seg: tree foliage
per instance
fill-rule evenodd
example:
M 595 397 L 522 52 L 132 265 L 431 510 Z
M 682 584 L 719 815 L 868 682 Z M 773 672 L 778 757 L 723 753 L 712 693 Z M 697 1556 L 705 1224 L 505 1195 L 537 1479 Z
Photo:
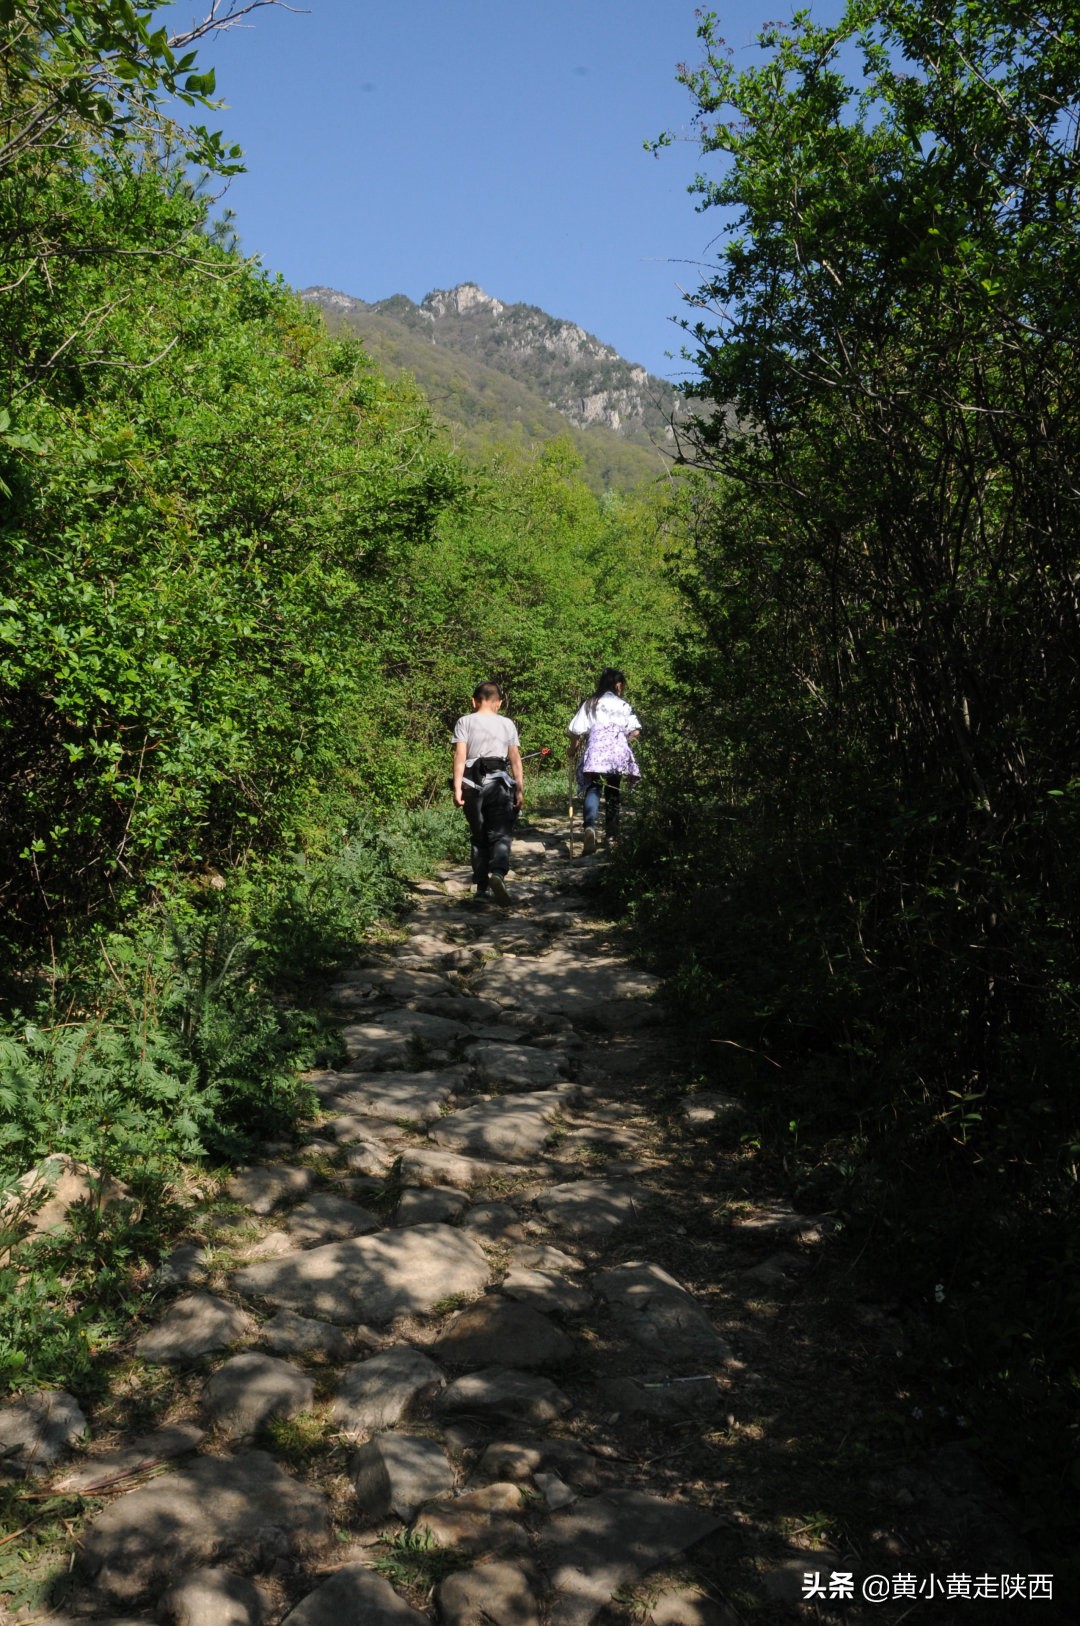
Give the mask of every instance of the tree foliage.
M 698 420 L 695 452 L 711 478 L 694 499 L 697 546 L 683 582 L 699 621 L 682 666 L 693 708 L 689 739 L 715 800 L 707 842 L 693 831 L 701 800 L 672 787 L 664 808 L 702 877 L 728 890 L 733 932 L 717 945 L 691 939 L 725 1034 L 802 1060 L 795 1075 L 776 1076 L 778 1118 L 795 1120 L 819 1159 L 816 1193 L 913 1242 L 902 1263 L 907 1285 L 928 1301 L 935 1281 L 968 1294 L 1002 1260 L 1007 1306 L 972 1308 L 955 1377 L 1027 1400 L 1065 1380 L 1080 1304 L 1059 1288 L 1070 1267 L 1064 1229 L 1075 1205 L 1076 954 L 1080 936 L 1077 776 L 1080 656 L 1077 586 L 1080 405 L 1075 372 L 1080 35 L 1027 0 L 851 0 L 834 28 L 803 14 L 762 34 L 758 60 L 741 68 L 725 53 L 714 15 L 700 22 L 705 61 L 682 76 L 696 103 L 702 152 L 721 161 L 697 182 L 702 207 L 724 209 L 727 243 L 685 322 L 707 400 L 736 410 Z M 1020 1312 L 1028 1249 L 1039 1249 L 1055 1288 L 1027 1320 Z

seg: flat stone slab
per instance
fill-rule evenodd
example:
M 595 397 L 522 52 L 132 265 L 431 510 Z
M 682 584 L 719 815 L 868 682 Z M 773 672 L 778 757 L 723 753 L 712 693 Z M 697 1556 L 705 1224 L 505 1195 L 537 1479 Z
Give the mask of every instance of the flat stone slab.
M 83 1460 L 53 1484 L 56 1491 L 88 1494 L 94 1486 L 103 1487 L 194 1451 L 205 1437 L 204 1429 L 190 1424 L 181 1424 L 161 1428 L 120 1447 Z
M 400 1172 L 403 1184 L 421 1187 L 450 1186 L 462 1191 L 469 1192 L 491 1180 L 496 1175 L 505 1175 L 505 1169 L 496 1163 L 463 1155 L 448 1149 L 432 1146 L 407 1148 L 402 1152 Z
M 43 1474 L 89 1430 L 88 1422 L 74 1397 L 63 1390 L 44 1390 L 24 1395 L 0 1408 L 0 1451 L 5 1453 L 0 1463 L 0 1480 Z
M 252 1264 L 236 1272 L 231 1279 L 236 1292 L 289 1309 L 342 1324 L 367 1323 L 379 1326 L 402 1314 L 426 1313 L 440 1300 L 453 1295 L 478 1293 L 486 1285 L 490 1270 L 486 1259 L 477 1243 L 459 1231 L 438 1223 L 394 1229 Z
M 525 1243 L 512 1249 L 512 1266 L 530 1270 L 553 1271 L 580 1271 L 585 1268 L 582 1260 L 546 1243 Z
M 388 1581 L 375 1573 L 364 1563 L 346 1565 L 298 1604 L 282 1622 L 282 1626 L 346 1626 L 350 1623 L 363 1621 L 364 1626 L 429 1626 L 428 1617 L 411 1608 L 393 1589 Z
M 327 1322 L 302 1316 L 287 1310 L 281 1310 L 260 1328 L 259 1342 L 272 1352 L 284 1356 L 321 1356 L 331 1361 L 341 1361 L 350 1354 L 350 1339 L 340 1328 Z
M 465 1193 L 453 1187 L 445 1186 L 435 1186 L 427 1188 L 411 1187 L 403 1190 L 394 1214 L 394 1226 L 404 1226 L 435 1222 L 449 1223 L 459 1218 L 469 1206 L 469 1199 Z
M 552 1225 L 574 1237 L 589 1238 L 602 1238 L 642 1215 L 650 1196 L 642 1186 L 597 1178 L 570 1182 L 551 1188 L 538 1197 L 537 1206 Z
M 339 1114 L 364 1117 L 390 1123 L 404 1121 L 426 1125 L 433 1122 L 440 1116 L 444 1103 L 465 1075 L 464 1070 L 447 1069 L 438 1071 L 415 1073 L 401 1072 L 370 1080 L 348 1082 L 348 1075 L 337 1075 L 347 1085 L 325 1100 Z
M 157 1324 L 136 1340 L 134 1352 L 138 1358 L 149 1364 L 180 1365 L 194 1362 L 229 1348 L 255 1332 L 256 1324 L 248 1313 L 220 1296 L 204 1293 L 195 1293 L 176 1300 Z
M 226 1184 L 225 1191 L 229 1198 L 260 1216 L 268 1215 L 281 1203 L 297 1200 L 308 1193 L 315 1177 L 310 1169 L 276 1163 L 251 1166 L 234 1174 Z
M 399 1128 L 385 1120 L 368 1115 L 345 1111 L 321 1121 L 320 1127 L 332 1138 L 338 1149 L 358 1142 L 369 1141 L 390 1146 L 400 1141 L 401 1135 Z
M 159 1617 L 170 1626 L 261 1626 L 268 1612 L 269 1601 L 252 1581 L 231 1571 L 220 1568 L 204 1568 L 189 1573 L 165 1594 L 159 1606 Z
M 354 1064 L 376 1071 L 407 1069 L 428 1052 L 444 1054 L 470 1031 L 465 1023 L 453 1019 L 434 1016 L 414 1010 L 404 1009 L 390 1012 L 371 1022 L 345 1024 L 341 1031 L 347 1054 Z
M 407 1346 L 398 1346 L 378 1353 L 349 1367 L 344 1374 L 332 1407 L 332 1415 L 344 1434 L 359 1436 L 390 1428 L 406 1417 L 413 1407 L 445 1386 L 446 1378 L 440 1367 L 424 1353 Z
M 422 1505 L 453 1490 L 456 1476 L 443 1446 L 431 1437 L 388 1432 L 379 1434 L 360 1447 L 353 1459 L 350 1469 L 359 1506 L 368 1517 L 378 1519 L 392 1513 L 409 1523 Z
M 260 1451 L 229 1458 L 202 1458 L 119 1498 L 90 1521 L 82 1536 L 81 1567 L 105 1597 L 123 1603 L 145 1592 L 159 1593 L 180 1571 L 237 1559 L 239 1568 L 254 1568 L 265 1559 L 264 1546 L 271 1536 L 275 1548 L 304 1554 L 326 1542 L 328 1523 L 327 1497 L 284 1473 L 269 1454 Z
M 594 1290 L 611 1306 L 622 1328 L 638 1343 L 667 1362 L 693 1361 L 712 1368 L 732 1360 L 732 1348 L 713 1326 L 691 1294 L 657 1264 L 632 1262 L 599 1273 L 594 1279 Z
M 551 1380 L 536 1374 L 490 1367 L 485 1370 L 465 1375 L 449 1385 L 439 1397 L 438 1408 L 444 1415 L 469 1415 L 486 1420 L 508 1421 L 528 1427 L 541 1427 L 554 1422 L 571 1408 L 571 1402 Z
M 591 1300 L 587 1287 L 577 1283 L 568 1281 L 553 1273 L 516 1267 L 510 1270 L 500 1286 L 502 1292 L 512 1299 L 539 1311 L 563 1314 L 583 1314 Z
M 530 1370 L 566 1364 L 574 1352 L 574 1342 L 543 1314 L 533 1307 L 488 1294 L 452 1318 L 432 1347 L 434 1356 L 452 1366 L 481 1368 L 493 1366 Z
M 553 1626 L 584 1626 L 622 1589 L 633 1584 L 650 1571 L 672 1559 L 717 1529 L 721 1521 L 717 1516 L 684 1502 L 665 1501 L 644 1491 L 614 1491 L 576 1503 L 571 1509 L 553 1515 L 541 1538 L 541 1560 L 547 1572 L 553 1595 L 550 1616 Z
M 288 1417 L 312 1408 L 315 1386 L 309 1376 L 279 1357 L 250 1351 L 234 1357 L 222 1365 L 209 1380 L 203 1397 L 207 1410 L 219 1430 L 232 1437 L 242 1437 L 254 1434 L 274 1417 Z
M 660 1593 L 650 1607 L 649 1618 L 653 1626 L 740 1626 L 737 1617 L 725 1606 L 692 1585 L 668 1587 Z M 800 1588 L 796 1605 L 805 1601 L 805 1595 Z
M 460 1152 L 514 1161 L 532 1159 L 542 1152 L 563 1102 L 555 1091 L 541 1091 L 535 1093 L 500 1096 L 443 1117 L 429 1131 L 431 1140 Z
M 620 999 L 647 999 L 659 989 L 661 979 L 617 958 L 585 954 L 570 946 L 562 946 L 533 959 L 505 955 L 486 969 L 481 982 L 483 994 L 506 1006 L 522 1006 L 531 1011 L 553 1011 L 576 1017 Z
M 472 1025 L 497 1018 L 502 1009 L 495 1001 L 475 995 L 456 992 L 451 993 L 424 995 L 409 1001 L 410 1007 L 428 1014 L 447 1017 Z
M 537 1090 L 551 1087 L 563 1077 L 562 1058 L 526 1046 L 485 1042 L 469 1048 L 468 1059 L 483 1087 L 495 1090 Z
M 514 1563 L 502 1561 L 478 1565 L 471 1569 L 459 1571 L 447 1577 L 439 1584 L 436 1594 L 438 1617 L 445 1626 L 539 1626 L 539 1610 L 534 1593 L 524 1570 Z
M 156 1282 L 163 1287 L 190 1287 L 203 1285 L 208 1277 L 208 1253 L 203 1244 L 196 1242 L 187 1242 L 179 1245 L 163 1260 L 156 1273 Z
M 473 1205 L 461 1221 L 462 1228 L 467 1230 L 481 1240 L 493 1245 L 506 1245 L 524 1241 L 525 1229 L 518 1211 L 510 1203 L 490 1202 Z
M 329 996 L 332 1001 L 344 1005 L 370 1004 L 375 998 L 404 1004 L 418 997 L 455 993 L 454 986 L 446 977 L 433 972 L 406 970 L 396 966 L 358 968 L 347 973 L 330 987 Z
M 348 1146 L 344 1158 L 346 1167 L 350 1172 L 382 1180 L 388 1173 L 396 1160 L 396 1152 L 381 1141 L 373 1139 L 364 1139 Z
M 329 1192 L 318 1192 L 290 1212 L 285 1222 L 286 1229 L 297 1245 L 307 1247 L 368 1233 L 381 1227 L 383 1221 L 375 1213 Z
M 451 1499 L 445 1498 L 428 1502 L 417 1515 L 414 1528 L 422 1538 L 425 1534 L 441 1548 L 459 1549 L 463 1554 L 499 1556 L 527 1555 L 529 1548 L 528 1535 L 520 1523 L 525 1504 L 520 1485 L 493 1483 Z

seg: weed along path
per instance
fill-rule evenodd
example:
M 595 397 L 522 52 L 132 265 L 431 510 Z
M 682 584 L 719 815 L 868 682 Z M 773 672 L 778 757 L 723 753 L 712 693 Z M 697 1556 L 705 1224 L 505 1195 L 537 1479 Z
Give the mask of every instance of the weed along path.
M 654 978 L 635 966 L 589 903 L 590 860 L 568 863 L 558 829 L 539 824 L 516 842 L 512 909 L 475 906 L 462 869 L 420 885 L 404 940 L 357 966 L 333 988 L 349 1062 L 312 1078 L 320 1112 L 294 1145 L 270 1147 L 215 1195 L 162 1268 L 155 1316 L 140 1328 L 113 1395 L 85 1421 L 73 1397 L 24 1400 L 2 1414 L 9 1471 L 36 1475 L 37 1494 L 68 1510 L 72 1544 L 53 1563 L 64 1599 L 13 1618 L 206 1626 L 405 1626 L 433 1618 L 453 1626 L 586 1626 L 595 1619 L 706 1626 L 831 1615 L 828 1600 L 804 1603 L 805 1574 L 854 1568 L 820 1517 L 822 1460 L 832 1454 L 831 1485 L 850 1476 L 836 1452 L 858 1402 L 858 1365 L 838 1343 L 811 1354 L 812 1314 L 791 1308 L 827 1253 L 827 1227 L 778 1203 L 724 1200 L 725 1123 L 741 1109 L 723 1098 L 688 1094 Z M 834 1618 L 863 1618 L 847 1602 Z M 864 1497 L 853 1458 L 852 1496 Z

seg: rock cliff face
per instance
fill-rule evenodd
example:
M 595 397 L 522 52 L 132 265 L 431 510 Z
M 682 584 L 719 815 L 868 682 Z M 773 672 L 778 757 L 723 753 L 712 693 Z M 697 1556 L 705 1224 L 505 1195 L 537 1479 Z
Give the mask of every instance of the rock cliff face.
M 331 289 L 316 287 L 305 290 L 302 297 L 355 326 L 362 333 L 380 319 L 389 319 L 425 336 L 440 349 L 465 355 L 511 378 L 543 397 L 545 403 L 579 428 L 603 427 L 625 438 L 656 447 L 670 446 L 683 403 L 671 386 L 621 357 L 617 352 L 574 323 L 551 316 L 537 307 L 519 303 L 507 304 L 468 281 L 448 290 L 432 290 L 418 305 L 401 294 L 372 305 Z

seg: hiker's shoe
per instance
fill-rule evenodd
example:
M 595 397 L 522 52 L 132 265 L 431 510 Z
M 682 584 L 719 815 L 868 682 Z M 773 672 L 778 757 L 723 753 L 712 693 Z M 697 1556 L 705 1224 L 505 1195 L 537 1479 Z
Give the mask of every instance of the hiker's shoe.
M 584 830 L 582 847 L 584 855 L 589 855 L 595 853 L 597 849 L 597 834 L 595 828 L 589 827 Z
M 490 888 L 491 894 L 498 903 L 503 906 L 508 906 L 511 900 L 504 876 L 494 871 L 490 877 Z

